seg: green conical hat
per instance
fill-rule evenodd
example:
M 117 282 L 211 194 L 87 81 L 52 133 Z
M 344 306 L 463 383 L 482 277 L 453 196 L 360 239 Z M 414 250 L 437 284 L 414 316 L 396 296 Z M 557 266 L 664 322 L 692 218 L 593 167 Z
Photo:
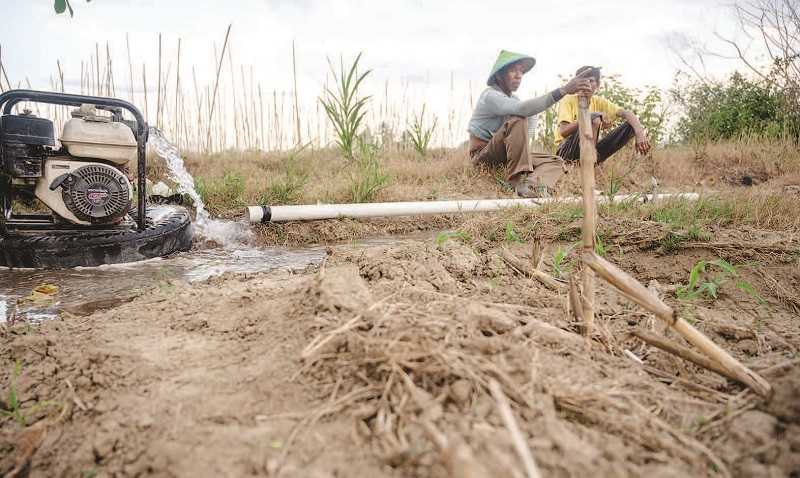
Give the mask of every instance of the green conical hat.
M 494 82 L 494 76 L 502 69 L 510 64 L 522 61 L 524 65 L 524 73 L 526 73 L 532 69 L 536 62 L 535 58 L 530 56 L 505 50 L 501 50 L 488 78 L 487 85 L 491 86 Z

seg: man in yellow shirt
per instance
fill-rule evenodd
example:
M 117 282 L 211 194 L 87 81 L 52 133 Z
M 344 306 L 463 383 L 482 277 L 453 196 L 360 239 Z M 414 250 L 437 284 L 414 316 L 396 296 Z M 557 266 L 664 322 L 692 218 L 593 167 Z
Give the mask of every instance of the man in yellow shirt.
M 604 98 L 594 95 L 600 84 L 600 73 L 599 68 L 585 66 L 577 69 L 576 76 L 580 76 L 584 71 L 591 70 L 588 77 L 592 93 L 589 108 L 591 113 L 594 132 L 594 140 L 597 150 L 597 160 L 600 164 L 627 144 L 632 137 L 636 137 L 636 149 L 640 154 L 645 155 L 650 151 L 651 147 L 644 128 L 636 115 L 623 109 Z M 555 134 L 555 140 L 557 147 L 557 155 L 567 161 L 574 161 L 580 159 L 580 150 L 577 119 L 578 111 L 578 97 L 574 95 L 566 95 L 559 105 L 557 120 L 558 124 Z M 623 123 L 607 132 L 603 137 L 599 139 L 600 131 L 609 129 L 617 118 L 624 119 Z

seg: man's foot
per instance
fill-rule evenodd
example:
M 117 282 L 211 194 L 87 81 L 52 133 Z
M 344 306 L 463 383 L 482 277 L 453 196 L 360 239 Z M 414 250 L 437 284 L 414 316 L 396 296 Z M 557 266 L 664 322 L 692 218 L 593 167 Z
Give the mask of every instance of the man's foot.
M 551 191 L 547 187 L 535 180 L 528 174 L 521 174 L 519 178 L 515 181 L 511 181 L 518 196 L 525 198 L 547 198 L 551 197 Z

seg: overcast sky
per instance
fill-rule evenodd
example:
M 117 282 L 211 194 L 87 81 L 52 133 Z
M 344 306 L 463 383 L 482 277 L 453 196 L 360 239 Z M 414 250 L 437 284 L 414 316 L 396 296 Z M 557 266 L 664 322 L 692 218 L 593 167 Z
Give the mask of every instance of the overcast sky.
M 312 104 L 322 87 L 327 69 L 326 57 L 351 56 L 363 50 L 363 66 L 374 69 L 370 87 L 382 93 L 386 79 L 398 95 L 407 83 L 407 96 L 442 109 L 452 94 L 462 100 L 478 93 L 500 48 L 532 54 L 539 62 L 522 83 L 521 97 L 558 86 L 558 77 L 584 64 L 603 65 L 605 73 L 620 73 L 627 84 L 635 86 L 650 84 L 668 87 L 679 65 L 666 47 L 665 38 L 686 35 L 711 42 L 714 32 L 729 34 L 737 29 L 723 3 L 710 0 L 596 0 L 592 1 L 540 0 L 489 2 L 485 0 L 436 1 L 408 0 L 386 1 L 348 0 L 123 0 L 72 0 L 76 17 L 54 14 L 51 0 L 1 0 L 3 23 L 0 35 L 3 60 L 12 83 L 29 78 L 34 87 L 47 89 L 58 58 L 64 67 L 68 85 L 77 85 L 81 61 L 95 54 L 95 42 L 111 44 L 118 86 L 128 75 L 125 38 L 129 34 L 137 78 L 143 61 L 154 74 L 157 63 L 157 33 L 163 33 L 164 57 L 174 62 L 178 38 L 182 39 L 182 75 L 188 78 L 192 71 L 185 65 L 194 65 L 201 84 L 214 76 L 214 43 L 220 49 L 228 23 L 233 23 L 231 42 L 234 63 L 253 66 L 255 77 L 268 90 L 291 90 L 291 43 L 296 41 L 299 85 L 305 104 Z M 718 61 L 709 65 L 712 71 L 722 75 L 736 65 Z

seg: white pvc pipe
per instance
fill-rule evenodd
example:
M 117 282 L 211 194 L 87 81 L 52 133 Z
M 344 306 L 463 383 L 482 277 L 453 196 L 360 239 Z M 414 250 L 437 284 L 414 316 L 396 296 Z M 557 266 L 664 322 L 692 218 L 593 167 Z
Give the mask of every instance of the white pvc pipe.
M 317 220 L 339 218 L 357 218 L 422 215 L 427 214 L 445 214 L 492 211 L 514 207 L 538 207 L 552 202 L 567 203 L 579 203 L 582 199 L 576 196 L 566 198 L 506 199 L 491 199 L 402 202 L 340 204 L 295 205 L 283 206 L 248 206 L 247 211 L 248 220 L 253 223 Z M 644 202 L 669 198 L 680 198 L 688 200 L 695 200 L 700 196 L 696 193 L 678 193 L 674 194 L 657 194 L 654 199 L 653 194 L 632 194 L 615 196 L 613 201 L 622 201 L 634 199 Z M 608 202 L 607 196 L 598 195 L 597 202 Z

